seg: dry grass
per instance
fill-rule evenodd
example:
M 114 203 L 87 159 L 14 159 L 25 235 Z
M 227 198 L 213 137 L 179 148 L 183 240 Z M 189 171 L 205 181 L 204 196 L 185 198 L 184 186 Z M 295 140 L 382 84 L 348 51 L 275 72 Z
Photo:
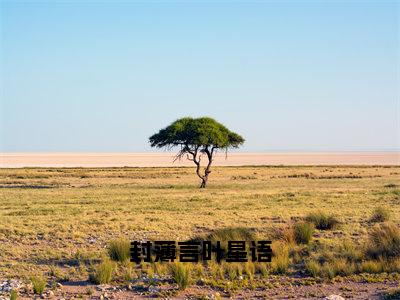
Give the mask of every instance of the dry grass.
M 356 257 L 360 255 L 351 245 L 356 245 L 356 249 L 368 241 L 372 224 L 368 221 L 374 207 L 379 206 L 390 210 L 394 226 L 399 226 L 400 214 L 400 167 L 219 167 L 212 170 L 208 189 L 199 190 L 197 179 L 192 168 L 126 168 L 92 169 L 73 168 L 55 169 L 36 168 L 0 170 L 0 271 L 0 277 L 30 278 L 32 273 L 64 280 L 85 280 L 93 265 L 98 267 L 99 259 L 106 251 L 110 241 L 123 237 L 130 240 L 185 240 L 214 233 L 230 238 L 228 228 L 242 227 L 244 239 L 270 239 L 277 229 L 286 230 L 294 220 L 304 219 L 309 214 L 320 212 L 328 216 L 334 215 L 342 221 L 339 231 L 317 231 L 309 245 L 300 245 L 312 254 L 321 250 L 316 245 L 323 244 L 330 248 L 341 247 L 343 240 L 348 240 L 349 244 L 346 249 L 348 257 Z M 261 267 L 256 265 L 254 273 L 251 266 L 242 267 L 241 272 L 255 277 L 269 272 L 286 273 L 295 267 L 291 262 L 296 260 L 289 250 L 289 256 L 283 255 L 272 264 Z M 336 266 L 332 260 L 330 267 L 337 274 L 348 274 L 341 269 L 345 260 L 360 264 L 360 258 L 340 257 Z M 213 267 L 216 275 L 224 278 L 239 277 L 239 269 L 226 271 Z M 135 277 L 139 271 L 120 267 L 121 280 Z M 288 233 L 289 244 L 293 242 L 294 236 Z M 374 270 L 370 265 L 364 263 L 364 269 Z M 297 174 L 312 174 L 312 176 L 301 176 Z M 161 271 L 152 269 L 152 273 Z

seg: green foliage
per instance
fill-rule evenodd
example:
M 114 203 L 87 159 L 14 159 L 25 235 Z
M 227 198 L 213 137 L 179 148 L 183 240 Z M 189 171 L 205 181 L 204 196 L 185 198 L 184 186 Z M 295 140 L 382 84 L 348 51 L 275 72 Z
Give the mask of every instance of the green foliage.
M 183 145 L 193 145 L 214 147 L 222 149 L 235 148 L 244 143 L 244 139 L 236 133 L 232 132 L 212 118 L 207 117 L 197 118 L 186 117 L 177 120 L 167 127 L 161 130 L 156 134 L 152 135 L 149 139 L 152 147 L 157 147 L 159 148 Z
M 400 231 L 399 227 L 392 223 L 386 224 L 384 223 L 376 227 L 375 227 L 370 231 L 369 244 L 366 250 L 367 257 L 376 258 L 383 257 L 388 258 L 394 258 L 400 256 Z
M 314 225 L 310 223 L 306 222 L 297 222 L 294 226 L 294 231 L 295 239 L 298 244 L 308 244 L 310 241 L 314 232 Z
M 115 268 L 115 264 L 111 261 L 109 260 L 105 260 L 95 268 L 94 272 L 92 272 L 89 276 L 90 281 L 96 284 L 103 284 L 110 283 L 112 279 L 113 273 Z
M 177 262 L 170 265 L 172 277 L 179 287 L 179 289 L 184 290 L 190 283 L 190 268 L 189 266 L 182 263 Z
M 371 222 L 384 222 L 389 220 L 390 218 L 390 211 L 387 209 L 383 207 L 377 207 L 373 212 L 373 213 L 370 219 Z
M 322 212 L 316 212 L 314 213 L 310 213 L 306 218 L 307 221 L 314 224 L 317 229 L 322 230 L 327 230 L 334 229 L 340 223 L 334 216 L 330 216 Z
M 119 239 L 111 241 L 108 247 L 108 253 L 110 258 L 114 261 L 124 262 L 130 258 L 130 243 L 128 240 L 122 239 Z
M 37 294 L 41 294 L 44 292 L 46 284 L 46 280 L 44 278 L 36 276 L 32 276 L 34 277 L 31 277 L 31 281 L 33 288 L 34 293 Z

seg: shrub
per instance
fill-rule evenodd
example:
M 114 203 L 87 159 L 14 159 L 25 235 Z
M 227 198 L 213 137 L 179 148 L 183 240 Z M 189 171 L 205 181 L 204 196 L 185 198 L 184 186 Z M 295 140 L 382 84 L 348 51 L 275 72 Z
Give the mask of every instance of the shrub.
M 17 298 L 18 294 L 16 290 L 12 289 L 14 290 L 11 290 L 10 296 L 10 300 L 17 300 Z
M 322 230 L 330 230 L 336 228 L 340 222 L 333 216 L 329 216 L 326 214 L 322 212 L 318 212 L 314 213 L 310 213 L 306 218 L 307 221 L 314 224 L 317 229 Z
M 390 214 L 389 210 L 383 207 L 377 207 L 373 212 L 373 213 L 370 219 L 371 222 L 384 222 L 389 220 L 390 218 Z
M 37 294 L 41 294 L 43 293 L 45 289 L 46 283 L 45 279 L 41 277 L 33 276 L 32 278 L 31 276 L 31 281 L 33 288 L 34 293 Z
M 295 239 L 298 244 L 308 244 L 310 241 L 314 232 L 314 225 L 306 222 L 299 222 L 294 225 L 294 229 Z
M 394 224 L 382 224 L 379 226 L 375 227 L 370 231 L 369 242 L 366 251 L 367 256 L 374 258 L 384 257 L 387 258 L 394 258 L 400 256 L 400 229 Z
M 130 243 L 128 240 L 122 239 L 119 239 L 111 241 L 108 247 L 108 253 L 110 258 L 115 261 L 123 262 L 129 259 L 130 257 Z
M 105 260 L 95 268 L 94 272 L 92 272 L 89 276 L 89 280 L 96 284 L 105 284 L 111 282 L 113 274 L 115 268 L 115 264 L 111 261 L 107 260 Z
M 184 290 L 190 283 L 190 270 L 189 266 L 185 265 L 182 263 L 174 263 L 170 265 L 171 269 L 171 274 L 174 280 L 178 285 L 179 289 Z

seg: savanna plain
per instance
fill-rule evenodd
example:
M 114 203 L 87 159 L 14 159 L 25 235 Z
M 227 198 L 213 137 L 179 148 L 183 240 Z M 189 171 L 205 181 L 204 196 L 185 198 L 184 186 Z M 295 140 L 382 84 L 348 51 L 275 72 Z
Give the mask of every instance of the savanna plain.
M 11 299 L 53 298 L 122 299 L 159 297 L 164 298 L 215 299 L 224 298 L 259 299 L 320 299 L 333 294 L 355 299 L 400 299 L 400 166 L 249 166 L 245 167 L 214 167 L 206 189 L 199 189 L 196 175 L 191 167 L 167 168 L 34 168 L 0 169 L 0 298 Z M 213 260 L 206 263 L 129 263 L 129 241 L 160 240 L 186 241 L 197 238 L 224 242 L 228 240 L 272 240 L 272 263 L 217 263 Z

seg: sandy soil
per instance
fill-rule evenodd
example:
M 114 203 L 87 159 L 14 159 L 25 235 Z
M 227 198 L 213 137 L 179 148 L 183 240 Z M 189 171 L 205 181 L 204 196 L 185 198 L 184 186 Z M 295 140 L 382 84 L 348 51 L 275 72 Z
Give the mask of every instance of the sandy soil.
M 173 162 L 174 157 L 173 153 L 163 152 L 165 153 L 0 153 L 0 168 L 29 167 L 122 167 L 126 166 L 133 167 L 159 167 L 182 166 L 192 166 L 193 163 L 184 159 L 180 161 Z M 400 152 L 344 152 L 342 153 L 229 153 L 227 159 L 224 153 L 220 153 L 215 157 L 214 165 L 225 166 L 258 165 L 400 165 Z
M 311 285 L 299 285 L 285 286 L 277 288 L 258 288 L 254 290 L 245 290 L 233 295 L 226 294 L 223 290 L 216 290 L 206 286 L 194 286 L 180 292 L 173 296 L 163 296 L 157 293 L 148 292 L 146 287 L 144 290 L 130 290 L 125 286 L 117 286 L 101 285 L 97 286 L 87 282 L 76 282 L 64 283 L 61 288 L 56 288 L 50 296 L 48 291 L 44 293 L 42 297 L 28 293 L 20 293 L 18 299 L 77 299 L 81 298 L 92 299 L 113 299 L 117 300 L 130 299 L 153 299 L 157 298 L 168 299 L 200 299 L 201 295 L 205 299 L 216 299 L 216 294 L 220 295 L 222 299 L 289 299 L 320 300 L 331 295 L 338 295 L 346 299 L 350 299 L 365 300 L 363 299 L 377 300 L 382 299 L 383 294 L 394 289 L 398 288 L 398 282 L 392 281 L 387 281 L 375 283 L 345 281 L 340 283 L 323 283 Z M 161 288 L 157 286 L 156 290 L 176 290 L 176 285 L 168 285 Z M 88 290 L 92 291 L 89 297 Z

